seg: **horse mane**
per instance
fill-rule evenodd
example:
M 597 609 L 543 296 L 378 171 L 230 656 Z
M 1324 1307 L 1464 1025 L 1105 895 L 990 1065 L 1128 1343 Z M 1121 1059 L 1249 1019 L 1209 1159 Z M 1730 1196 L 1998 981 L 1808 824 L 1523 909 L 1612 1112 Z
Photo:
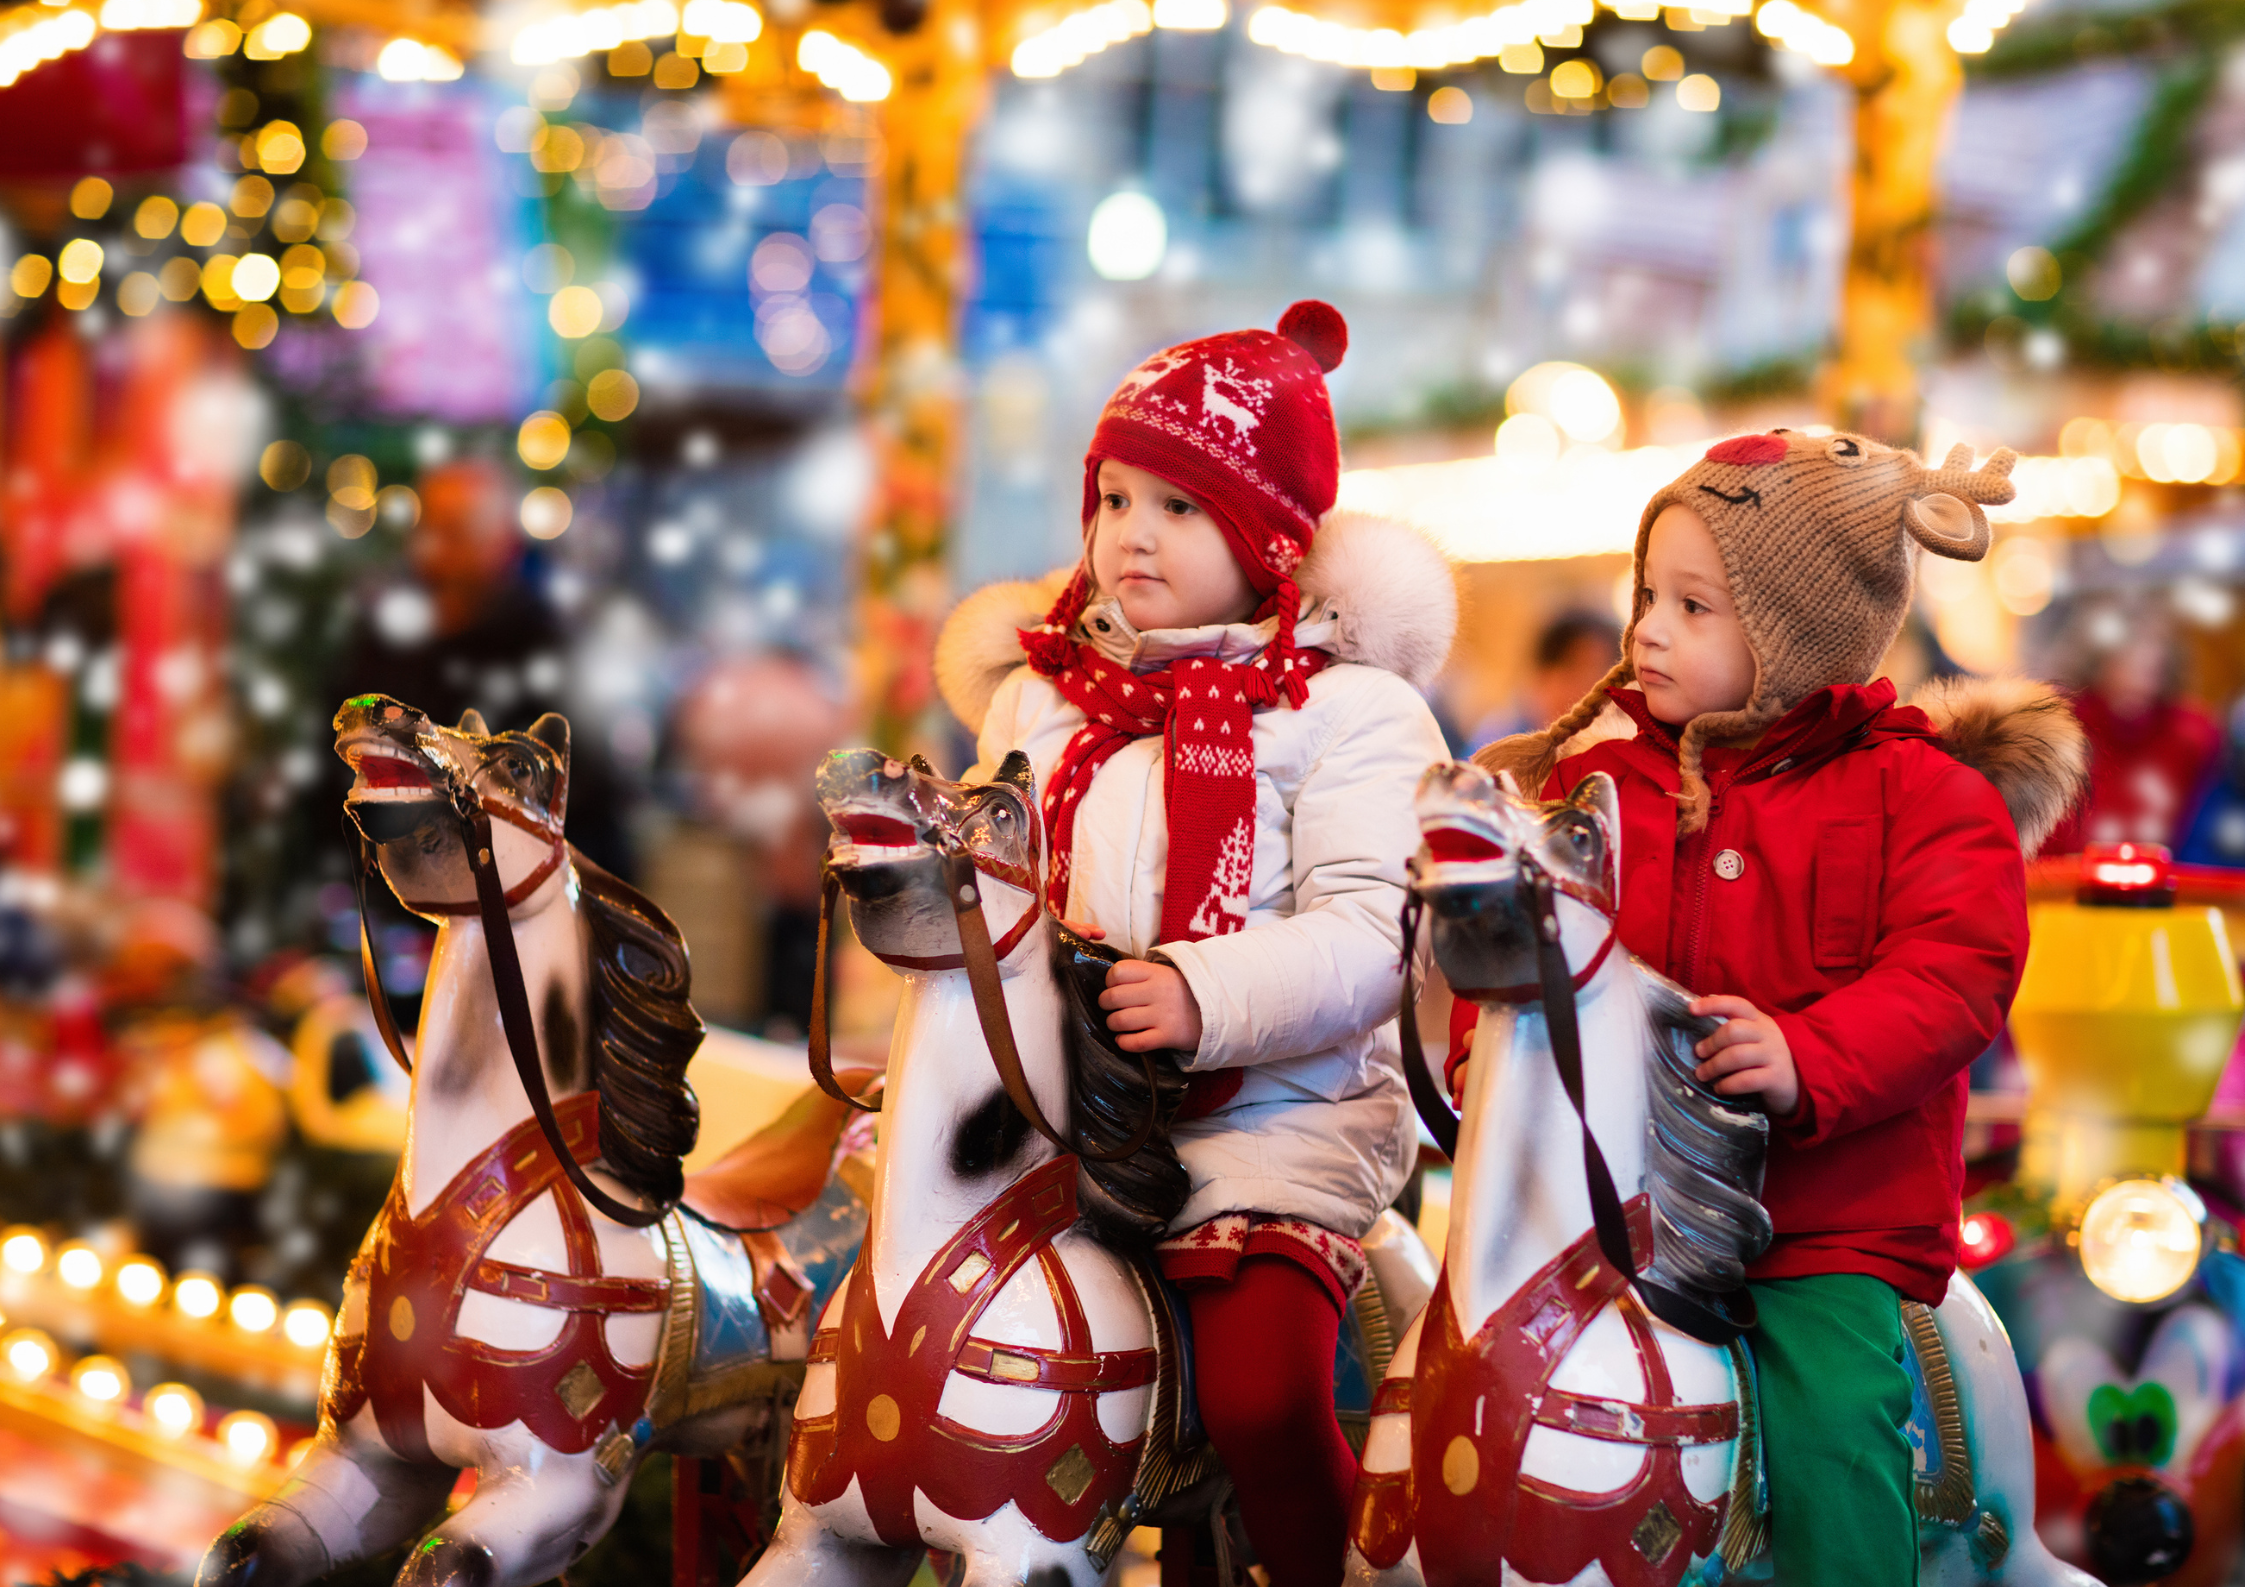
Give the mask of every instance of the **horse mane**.
M 1653 1215 L 1654 1258 L 1647 1275 L 1696 1297 L 1734 1293 L 1744 1285 L 1746 1268 L 1773 1240 L 1773 1224 L 1759 1200 L 1770 1126 L 1767 1115 L 1718 1095 L 1696 1079 L 1693 1046 L 1718 1027 L 1718 1020 L 1689 1014 L 1690 992 L 1638 963 L 1650 1026 L 1646 1174 Z
M 1105 1244 L 1124 1249 L 1151 1247 L 1189 1200 L 1191 1184 L 1170 1135 L 1188 1083 L 1174 1052 L 1153 1053 L 1153 1089 L 1148 1091 L 1145 1056 L 1117 1048 L 1098 1002 L 1109 969 L 1123 957 L 1119 952 L 1076 936 L 1053 920 L 1053 969 L 1068 1008 L 1063 1019 L 1063 1047 L 1070 1075 L 1073 1124 L 1079 1140 L 1096 1150 L 1111 1151 L 1133 1139 L 1152 1107 L 1157 1121 L 1146 1147 L 1122 1161 L 1102 1162 L 1079 1155 L 1078 1189 L 1081 1212 Z
M 590 933 L 592 1078 L 598 1093 L 600 1157 L 621 1184 L 655 1202 L 675 1202 L 683 1190 L 681 1161 L 698 1139 L 699 1107 L 685 1069 L 702 1042 L 705 1027 L 690 1003 L 690 962 L 683 936 L 662 908 L 572 848 L 570 852 L 580 883 L 580 905 Z

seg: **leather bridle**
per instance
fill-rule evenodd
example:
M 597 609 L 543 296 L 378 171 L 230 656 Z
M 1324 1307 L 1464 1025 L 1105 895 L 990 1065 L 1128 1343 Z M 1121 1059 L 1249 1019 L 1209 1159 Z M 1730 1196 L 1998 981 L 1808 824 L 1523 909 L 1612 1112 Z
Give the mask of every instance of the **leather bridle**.
M 594 1182 L 564 1140 L 538 1052 L 536 1033 L 509 913 L 557 871 L 567 856 L 559 823 L 533 817 L 499 801 L 484 798 L 445 770 L 451 806 L 477 888 L 474 904 L 406 902 L 405 907 L 417 913 L 480 917 L 502 1026 L 512 1061 L 540 1128 L 566 1176 L 590 1205 L 619 1224 L 638 1229 L 653 1226 L 671 1213 L 676 1201 L 639 1209 L 610 1195 Z M 371 844 L 356 824 L 362 861 L 354 878 L 359 901 L 361 962 L 375 1023 L 394 1061 L 410 1075 L 413 1069 L 389 1009 L 369 931 L 365 872 L 374 865 Z M 513 889 L 505 887 L 499 874 L 492 827 L 492 815 L 549 840 L 553 848 L 546 859 Z
M 1557 913 L 1557 898 L 1573 895 L 1595 909 L 1601 905 L 1582 888 L 1564 884 L 1524 851 L 1519 857 L 1517 886 L 1532 909 L 1538 977 L 1532 991 L 1545 1017 L 1555 1069 L 1579 1123 L 1593 1227 L 1600 1252 L 1659 1319 L 1704 1342 L 1722 1346 L 1742 1333 L 1742 1324 L 1641 1271 L 1633 1251 L 1624 1204 L 1588 1120 L 1576 996 L 1607 958 L 1616 937 L 1611 913 L 1606 934 L 1584 971 L 1570 972 Z M 1459 1122 L 1430 1072 L 1416 1023 L 1416 994 L 1413 958 L 1424 901 L 1409 893 L 1403 913 L 1403 995 L 1399 1023 L 1406 1080 L 1416 1108 L 1439 1147 L 1454 1162 Z
M 1540 1002 L 1558 1075 L 1579 1122 L 1594 1225 L 1602 1254 L 1618 1271 L 1635 1281 L 1636 1271 L 1623 1204 L 1587 1118 L 1576 996 L 1606 960 L 1616 938 L 1611 916 L 1603 942 L 1581 973 L 1570 971 L 1556 909 L 1559 896 L 1581 894 L 1560 884 L 1530 853 L 1518 854 L 1516 887 L 1532 910 L 1538 977 L 1529 993 Z M 1417 1028 L 1414 954 L 1424 903 L 1416 892 L 1408 894 L 1402 917 L 1403 999 L 1398 1023 L 1406 1078 L 1416 1109 L 1445 1156 L 1455 1159 L 1459 1121 L 1433 1079 Z M 1507 1001 L 1527 1002 L 1525 995 Z
M 941 848 L 936 855 L 961 946 L 959 955 L 922 958 L 882 955 L 885 963 L 917 970 L 965 970 L 981 1030 L 1006 1095 L 1034 1129 L 1063 1153 L 1111 1163 L 1133 1157 L 1150 1143 L 1160 1119 L 1152 1054 L 1140 1053 L 1149 1097 L 1147 1115 L 1133 1137 L 1118 1150 L 1101 1151 L 1068 1138 L 1051 1124 L 1031 1088 L 1017 1047 L 1003 990 L 998 962 L 1015 949 L 1043 914 L 1042 890 L 1035 872 L 960 848 Z M 812 1078 L 826 1094 L 860 1111 L 878 1113 L 882 1105 L 865 1103 L 842 1088 L 833 1074 L 828 999 L 828 953 L 831 917 L 842 884 L 830 860 L 822 866 L 822 883 L 808 1048 Z M 983 914 L 980 872 L 1029 893 L 1031 905 L 1000 942 L 994 945 Z

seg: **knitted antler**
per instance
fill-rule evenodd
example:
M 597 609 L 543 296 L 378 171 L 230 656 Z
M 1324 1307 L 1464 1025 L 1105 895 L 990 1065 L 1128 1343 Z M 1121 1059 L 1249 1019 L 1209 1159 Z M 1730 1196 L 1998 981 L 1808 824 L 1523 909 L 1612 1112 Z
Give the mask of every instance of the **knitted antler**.
M 1972 453 L 1967 445 L 1960 443 L 1953 447 L 1941 465 L 1924 469 L 1920 482 L 1921 488 L 1944 492 L 1969 501 L 1990 505 L 2003 505 L 2013 500 L 2017 490 L 2009 477 L 2018 458 L 2009 448 L 1998 448 L 1977 471 L 1971 467 Z
M 1924 492 L 1903 503 L 1902 518 L 1905 531 L 1926 550 L 1954 560 L 1977 561 L 1987 554 L 1992 538 L 1982 504 L 1999 505 L 2012 501 L 2017 491 L 2009 477 L 2016 455 L 2001 447 L 1977 470 L 1971 468 L 1971 450 L 1961 443 L 1953 447 L 1940 467 L 1916 469 L 1913 488 Z

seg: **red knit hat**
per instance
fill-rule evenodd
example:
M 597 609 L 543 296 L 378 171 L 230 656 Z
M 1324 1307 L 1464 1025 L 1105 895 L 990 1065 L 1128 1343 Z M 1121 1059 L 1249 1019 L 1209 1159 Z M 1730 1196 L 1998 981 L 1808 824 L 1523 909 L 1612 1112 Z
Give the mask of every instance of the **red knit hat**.
M 1339 365 L 1347 347 L 1347 326 L 1339 312 L 1324 302 L 1304 299 L 1282 314 L 1276 333 L 1253 329 L 1218 334 L 1174 346 L 1150 357 L 1125 377 L 1103 411 L 1085 460 L 1083 519 L 1088 528 L 1099 510 L 1098 468 L 1107 459 L 1145 469 L 1190 494 L 1218 524 L 1251 586 L 1265 598 L 1255 618 L 1278 617 L 1277 659 L 1290 659 L 1299 595 L 1293 576 L 1338 491 L 1339 445 L 1324 375 Z M 1088 602 L 1091 585 L 1081 568 L 1049 615 L 1041 634 L 1062 641 Z M 1293 699 L 1301 687 L 1282 665 L 1282 685 Z

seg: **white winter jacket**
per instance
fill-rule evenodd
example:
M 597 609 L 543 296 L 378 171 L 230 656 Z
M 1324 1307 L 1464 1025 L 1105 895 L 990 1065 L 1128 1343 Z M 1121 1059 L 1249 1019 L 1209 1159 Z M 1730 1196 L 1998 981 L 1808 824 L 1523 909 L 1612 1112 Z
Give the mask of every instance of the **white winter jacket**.
M 1236 1208 L 1298 1217 L 1360 1237 L 1406 1182 L 1416 1155 L 1416 1125 L 1398 1059 L 1399 944 L 1406 861 L 1419 842 L 1411 799 L 1423 770 L 1448 752 L 1417 686 L 1430 682 L 1445 661 L 1456 626 L 1455 584 L 1448 563 L 1418 532 L 1385 520 L 1335 513 L 1322 525 L 1297 576 L 1304 598 L 1296 644 L 1337 658 L 1312 679 L 1304 708 L 1272 707 L 1253 717 L 1258 825 L 1246 928 L 1227 936 L 1161 945 L 1158 953 L 1184 975 L 1200 1007 L 1204 1033 L 1189 1070 L 1247 1069 L 1238 1093 L 1218 1111 L 1178 1126 L 1175 1139 L 1193 1189 L 1174 1231 Z M 979 779 L 1015 747 L 1029 755 L 1041 791 L 1084 715 L 1023 662 L 1015 630 L 1041 622 L 1070 570 L 1035 584 L 1000 585 L 972 595 L 947 622 L 937 654 L 938 679 L 951 706 L 978 735 Z M 1160 736 L 1131 741 L 1100 768 L 1077 810 L 1068 915 L 1104 927 L 1109 945 L 1138 958 L 1153 952 L 1160 924 L 1168 848 Z M 1085 613 L 1080 636 L 1142 672 L 1191 655 L 1246 661 L 1270 641 L 1271 622 L 1133 633 L 1111 600 Z

